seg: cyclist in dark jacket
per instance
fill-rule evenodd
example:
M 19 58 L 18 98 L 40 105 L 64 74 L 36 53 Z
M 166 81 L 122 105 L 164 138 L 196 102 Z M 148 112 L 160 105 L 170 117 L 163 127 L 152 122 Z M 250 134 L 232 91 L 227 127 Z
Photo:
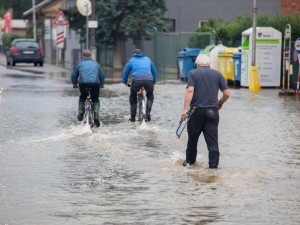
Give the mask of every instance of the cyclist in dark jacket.
M 128 121 L 135 122 L 135 119 L 137 107 L 137 93 L 143 86 L 146 91 L 147 100 L 146 107 L 146 117 L 145 121 L 148 122 L 151 120 L 150 114 L 154 98 L 153 92 L 154 90 L 154 84 L 156 84 L 157 78 L 156 70 L 151 60 L 146 56 L 144 54 L 140 49 L 135 49 L 133 53 L 133 57 L 129 61 L 124 69 L 122 82 L 126 85 L 128 85 L 128 76 L 132 70 L 132 85 L 131 85 L 129 101 L 130 101 L 131 117 Z
M 81 94 L 79 98 L 78 113 L 78 121 L 82 121 L 85 112 L 84 105 L 88 94 L 85 89 L 90 87 L 91 98 L 93 102 L 93 109 L 95 113 L 94 118 L 94 122 L 95 126 L 100 126 L 99 119 L 100 103 L 99 101 L 100 87 L 104 87 L 103 86 L 105 82 L 105 77 L 103 72 L 101 68 L 97 62 L 91 58 L 91 51 L 87 49 L 82 52 L 82 58 L 75 67 L 71 76 L 71 80 L 74 88 L 78 88 L 78 84 L 79 82 L 79 87 Z

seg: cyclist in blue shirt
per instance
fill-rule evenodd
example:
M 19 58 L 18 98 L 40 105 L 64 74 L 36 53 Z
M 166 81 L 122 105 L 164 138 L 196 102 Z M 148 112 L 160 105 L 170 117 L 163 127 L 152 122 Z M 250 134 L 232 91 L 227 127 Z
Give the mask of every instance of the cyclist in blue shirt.
M 147 100 L 146 107 L 146 117 L 145 121 L 148 122 L 151 120 L 150 114 L 154 98 L 153 92 L 154 90 L 154 85 L 157 81 L 157 76 L 155 67 L 151 60 L 146 56 L 144 54 L 140 49 L 135 49 L 133 53 L 133 57 L 129 61 L 124 69 L 122 82 L 126 85 L 128 85 L 128 76 L 132 70 L 132 82 L 130 92 L 129 102 L 130 102 L 131 117 L 128 121 L 135 122 L 135 119 L 137 107 L 137 93 L 143 86 L 146 91 Z
M 101 68 L 97 62 L 91 58 L 91 51 L 87 49 L 82 52 L 82 58 L 76 65 L 71 76 L 71 80 L 73 84 L 73 88 L 78 88 L 78 82 L 81 95 L 79 96 L 78 115 L 78 120 L 82 122 L 85 110 L 84 105 L 88 94 L 85 88 L 90 88 L 90 92 L 93 105 L 93 109 L 95 113 L 94 116 L 94 125 L 98 127 L 100 126 L 99 119 L 100 103 L 99 101 L 100 87 L 104 87 L 103 86 L 105 82 L 105 77 L 103 72 Z

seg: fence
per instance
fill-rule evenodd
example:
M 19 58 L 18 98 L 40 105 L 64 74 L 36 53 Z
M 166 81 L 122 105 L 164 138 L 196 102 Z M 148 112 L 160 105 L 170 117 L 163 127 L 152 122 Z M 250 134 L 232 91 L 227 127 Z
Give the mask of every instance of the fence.
M 215 43 L 215 32 L 208 32 L 200 33 L 192 32 L 170 33 L 154 32 L 153 41 L 153 52 L 154 50 L 153 59 L 154 63 L 158 72 L 158 76 L 162 79 L 178 79 L 179 77 L 178 73 L 177 56 L 178 52 L 188 47 L 193 48 L 197 48 L 204 49 L 207 45 Z
M 188 47 L 195 48 L 199 48 L 203 49 L 208 45 L 216 42 L 215 37 L 215 33 L 213 32 L 198 33 L 194 32 L 168 33 L 158 32 L 154 31 L 153 35 L 153 39 L 146 45 L 144 51 L 149 57 L 153 56 L 152 59 L 156 67 L 158 74 L 158 79 L 177 79 L 177 56 L 178 52 Z M 113 66 L 113 58 L 112 49 L 97 47 L 97 61 L 101 63 L 101 64 L 107 72 L 107 77 L 116 77 L 114 73 Z M 126 56 L 122 56 L 124 57 L 124 65 L 127 61 Z

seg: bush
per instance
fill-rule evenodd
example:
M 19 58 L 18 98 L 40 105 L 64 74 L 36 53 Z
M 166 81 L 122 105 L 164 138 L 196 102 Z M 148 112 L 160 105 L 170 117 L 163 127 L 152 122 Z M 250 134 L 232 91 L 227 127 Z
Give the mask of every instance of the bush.
M 3 52 L 6 53 L 7 48 L 9 48 L 12 41 L 17 38 L 25 38 L 25 36 L 23 35 L 14 34 L 10 33 L 5 33 L 4 35 L 3 33 L 2 39 L 3 43 L 2 48 L 3 46 Z
M 241 33 L 251 27 L 252 27 L 252 15 L 248 14 L 250 15 L 245 15 L 237 16 L 235 22 L 229 21 L 223 21 L 223 19 L 210 18 L 206 24 L 202 27 L 197 29 L 196 32 L 205 32 L 213 30 L 216 32 L 218 39 L 224 42 L 226 41 L 229 43 L 236 43 L 241 40 Z M 300 37 L 300 14 L 289 14 L 281 16 L 281 15 L 272 16 L 267 14 L 261 14 L 261 13 L 257 15 L 257 27 L 272 27 L 278 31 L 282 32 L 282 38 L 284 37 L 284 33 L 286 24 L 291 24 L 292 34 L 291 40 L 293 41 Z

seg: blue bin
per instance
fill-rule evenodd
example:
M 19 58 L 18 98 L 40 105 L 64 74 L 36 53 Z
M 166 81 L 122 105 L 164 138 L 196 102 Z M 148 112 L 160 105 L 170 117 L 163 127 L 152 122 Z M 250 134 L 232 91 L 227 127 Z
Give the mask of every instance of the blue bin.
M 239 51 L 232 54 L 234 55 L 232 57 L 234 61 L 234 85 L 236 86 L 240 86 L 241 76 L 241 57 L 242 53 Z
M 178 52 L 178 56 L 177 54 L 178 60 L 179 72 L 181 80 L 183 80 L 187 81 L 189 72 L 192 70 L 197 68 L 195 62 L 196 59 L 201 50 L 202 49 L 194 48 L 186 48 L 182 51 Z

